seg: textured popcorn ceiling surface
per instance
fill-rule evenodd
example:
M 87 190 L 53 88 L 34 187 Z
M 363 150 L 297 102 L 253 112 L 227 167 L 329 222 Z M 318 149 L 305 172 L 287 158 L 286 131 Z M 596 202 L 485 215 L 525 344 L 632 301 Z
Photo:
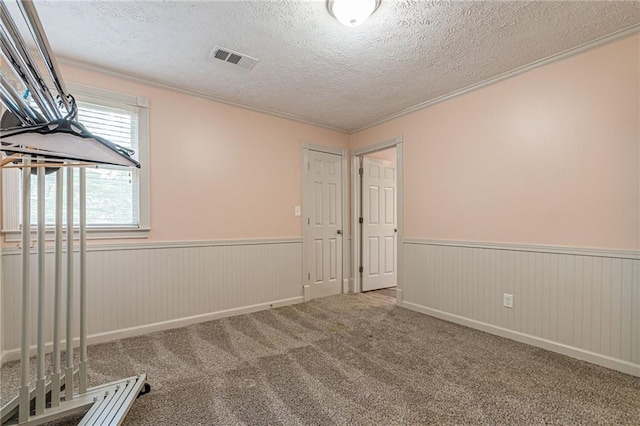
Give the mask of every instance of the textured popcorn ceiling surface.
M 327 13 L 325 1 L 268 1 L 37 1 L 37 7 L 56 56 L 198 92 L 245 105 L 294 115 L 316 123 L 349 131 L 368 125 L 410 107 L 452 92 L 546 57 L 640 23 L 640 2 L 530 1 L 449 1 L 384 0 L 375 14 L 361 26 L 348 29 Z M 208 57 L 215 44 L 261 59 L 251 71 Z

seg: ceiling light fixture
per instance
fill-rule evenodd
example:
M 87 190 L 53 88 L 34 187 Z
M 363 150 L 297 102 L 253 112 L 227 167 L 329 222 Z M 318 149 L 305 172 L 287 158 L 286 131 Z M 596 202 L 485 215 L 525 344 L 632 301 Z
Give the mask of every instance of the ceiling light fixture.
M 327 0 L 327 6 L 329 13 L 337 19 L 341 23 L 346 26 L 353 27 L 361 24 L 365 21 L 376 11 L 380 4 L 380 0 Z

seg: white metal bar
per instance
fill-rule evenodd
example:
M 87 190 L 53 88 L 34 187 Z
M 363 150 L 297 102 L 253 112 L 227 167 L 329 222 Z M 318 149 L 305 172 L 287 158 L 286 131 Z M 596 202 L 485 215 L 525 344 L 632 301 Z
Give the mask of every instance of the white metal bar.
M 111 415 L 109 419 L 109 424 L 120 426 L 143 388 L 146 382 L 146 374 L 141 374 L 134 380 L 127 381 L 128 392 L 125 399 L 120 404 L 118 411 Z
M 51 407 L 57 407 L 60 403 L 60 325 L 61 303 L 62 271 L 62 214 L 63 192 L 63 170 L 61 167 L 56 173 L 56 198 L 55 205 L 56 209 L 55 216 L 55 250 L 54 254 L 55 260 L 54 296 L 53 341 L 53 357 Z
M 98 418 L 96 424 L 109 424 L 111 425 L 116 424 L 114 418 L 122 408 L 123 403 L 129 399 L 137 381 L 135 378 L 134 380 L 128 381 L 116 389 L 114 397 L 109 401 L 101 415 Z
M 118 380 L 91 388 L 84 394 L 76 394 L 73 400 L 63 401 L 56 407 L 52 407 L 46 410 L 44 414 L 29 417 L 25 425 L 39 425 L 86 410 L 91 408 L 79 425 L 109 424 L 114 426 L 121 424 L 138 395 L 143 391 L 146 383 L 146 374 L 136 376 Z M 2 408 L 2 424 L 15 424 L 15 414 L 19 408 L 17 397 Z M 107 409 L 107 417 L 104 422 L 96 422 L 97 418 L 103 415 Z M 35 388 L 30 392 L 29 403 L 35 399 Z M 52 384 L 48 383 L 46 389 L 50 393 Z M 65 377 L 61 376 L 61 381 L 64 386 Z M 80 371 L 76 370 L 74 376 L 78 375 Z
M 132 381 L 128 381 L 116 389 L 117 394 L 114 398 L 114 400 L 107 408 L 103 413 L 100 420 L 104 423 L 106 419 L 111 419 L 119 410 L 124 402 L 130 394 L 132 389 L 137 381 L 133 379 Z
M 19 409 L 19 396 L 16 396 L 6 404 L 0 409 L 0 424 L 4 425 L 9 423 L 8 420 L 14 418 Z M 36 395 L 35 388 L 30 388 L 29 400 L 32 404 L 35 399 Z M 52 390 L 52 383 L 50 382 L 46 384 L 45 391 L 48 395 Z M 60 385 L 64 385 L 65 379 L 63 375 L 60 379 Z M 75 376 L 79 375 L 77 369 L 74 374 Z M 33 421 L 33 415 L 30 419 L 30 421 Z
M 67 282 L 66 325 L 66 357 L 65 380 L 65 401 L 69 401 L 73 399 L 73 305 L 73 250 L 74 246 L 73 227 L 73 214 L 74 210 L 73 201 L 73 191 L 74 187 L 73 180 L 73 167 L 67 168 L 67 222 L 66 227 L 67 249 Z
M 13 70 L 28 88 L 32 94 L 34 100 L 38 105 L 46 117 L 50 120 L 58 118 L 62 116 L 56 105 L 52 95 L 47 87 L 37 66 L 27 46 L 9 12 L 4 2 L 0 2 L 0 20 L 2 24 L 0 27 L 0 42 L 2 45 L 2 52 Z
M 45 169 L 38 167 L 37 176 L 37 331 L 37 363 L 36 386 L 36 415 L 44 414 L 45 404 L 45 340 L 44 336 L 45 320 L 44 316 L 45 312 L 45 224 L 45 194 L 44 190 L 45 182 Z M 38 162 L 45 161 L 39 157 Z
M 44 117 L 38 112 L 29 106 L 26 102 L 17 92 L 6 78 L 3 73 L 0 72 L 0 87 L 13 102 L 18 109 L 18 113 L 12 109 L 13 113 L 19 116 L 26 117 L 28 120 L 28 124 L 34 124 L 46 121 Z
M 55 420 L 75 414 L 79 414 L 87 411 L 95 402 L 95 400 L 105 391 L 96 391 L 98 392 L 89 393 L 82 395 L 78 395 L 72 400 L 67 402 L 65 401 L 61 403 L 58 407 L 53 407 L 46 410 L 44 414 L 40 415 L 32 415 L 24 425 L 33 426 L 45 424 Z M 13 420 L 5 423 L 11 425 L 16 424 Z
M 30 380 L 29 373 L 30 317 L 30 211 L 31 171 L 29 167 L 31 161 L 30 157 L 24 157 L 22 161 L 23 165 L 22 174 L 22 270 L 22 302 L 21 323 L 22 327 L 21 346 L 21 383 L 19 393 L 20 404 L 19 405 L 19 420 L 21 423 L 28 420 L 30 411 L 30 399 L 29 390 Z
M 105 391 L 104 395 L 97 397 L 98 399 L 84 417 L 78 425 L 79 426 L 83 426 L 94 425 L 99 424 L 98 420 L 103 414 L 109 403 L 115 396 L 114 392 Z
M 46 410 L 44 414 L 31 416 L 26 423 L 19 423 L 31 426 L 41 425 L 65 417 L 78 413 L 87 412 L 79 425 L 104 425 L 114 426 L 121 425 L 125 417 L 139 394 L 143 391 L 146 381 L 146 374 L 141 375 L 115 381 L 88 389 L 86 393 L 81 395 L 77 394 L 72 401 L 64 401 L 57 407 L 52 407 Z M 16 424 L 16 419 L 12 416 L 7 417 L 3 416 L 3 425 Z M 106 410 L 108 410 L 104 423 L 97 420 Z M 114 404 L 117 397 L 118 403 Z
M 86 272 L 86 168 L 79 168 L 79 198 L 80 246 L 80 367 L 80 372 L 79 376 L 80 380 L 80 385 L 79 390 L 81 394 L 87 392 L 87 315 Z
M 23 0 L 18 3 L 25 19 L 29 26 L 37 47 L 59 95 L 59 98 L 69 113 L 72 111 L 72 106 L 67 96 L 68 93 L 60 71 L 50 45 L 47 37 L 37 13 L 37 12 L 32 0 Z
M 58 163 L 54 161 L 56 160 L 50 159 L 50 162 L 39 164 L 34 164 L 30 167 L 35 168 L 41 167 L 48 168 L 69 167 L 90 166 L 96 167 L 100 164 L 94 162 L 90 162 Z M 27 148 L 17 147 L 14 145 L 10 147 L 6 146 L 0 146 L 0 151 L 13 152 L 19 151 L 21 155 L 22 154 L 30 154 L 39 155 L 42 151 Z M 21 165 L 4 165 L 2 168 L 6 169 L 17 168 L 21 168 Z
M 23 124 L 27 126 L 32 125 L 32 121 L 28 116 L 21 108 L 16 101 L 3 85 L 0 84 L 0 102 L 17 117 L 19 121 Z

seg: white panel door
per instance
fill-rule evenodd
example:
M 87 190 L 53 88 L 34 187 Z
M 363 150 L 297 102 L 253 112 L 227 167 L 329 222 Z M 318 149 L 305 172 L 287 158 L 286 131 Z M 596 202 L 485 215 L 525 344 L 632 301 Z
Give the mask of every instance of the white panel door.
M 341 164 L 342 156 L 309 150 L 308 178 L 309 187 L 309 214 L 308 221 L 310 241 L 308 265 L 310 273 L 309 278 L 311 295 L 312 299 L 342 293 L 342 171 Z
M 362 290 L 367 291 L 396 286 L 397 282 L 397 227 L 396 208 L 397 188 L 395 164 L 391 161 L 363 157 L 362 191 L 362 216 L 363 220 L 362 231 Z

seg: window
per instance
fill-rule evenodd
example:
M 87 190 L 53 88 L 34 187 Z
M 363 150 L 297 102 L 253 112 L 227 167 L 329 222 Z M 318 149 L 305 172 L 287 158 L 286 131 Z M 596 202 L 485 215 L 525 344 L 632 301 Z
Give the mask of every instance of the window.
M 134 158 L 142 164 L 141 169 L 129 169 L 102 165 L 96 168 L 87 168 L 87 220 L 88 238 L 146 237 L 149 228 L 148 209 L 148 183 L 147 144 L 148 108 L 146 99 L 133 97 L 69 84 L 69 90 L 76 98 L 78 106 L 78 119 L 89 131 L 135 151 Z M 3 229 L 8 241 L 19 240 L 21 227 L 20 174 L 19 169 L 4 169 L 3 174 L 3 196 L 4 200 Z M 45 217 L 48 228 L 54 224 L 55 216 L 55 191 L 56 173 L 51 173 L 45 177 Z M 31 212 L 32 224 L 36 224 L 37 210 L 37 176 L 32 174 L 31 183 L 32 191 Z M 78 225 L 79 215 L 78 208 L 78 170 L 74 171 L 74 225 Z M 66 197 L 66 174 L 70 171 L 66 168 L 63 172 L 65 179 L 63 197 Z M 63 217 L 66 222 L 66 205 L 63 205 Z

